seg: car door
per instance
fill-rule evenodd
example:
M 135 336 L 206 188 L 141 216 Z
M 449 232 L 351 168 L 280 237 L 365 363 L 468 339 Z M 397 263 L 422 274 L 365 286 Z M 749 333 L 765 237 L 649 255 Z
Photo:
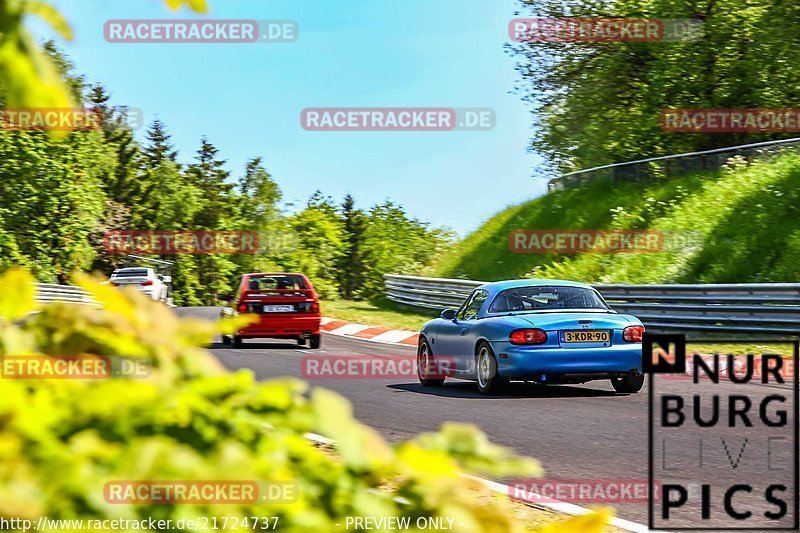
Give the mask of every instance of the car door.
M 444 322 L 439 328 L 439 332 L 437 336 L 440 340 L 439 349 L 435 353 L 453 358 L 456 370 L 464 371 L 470 369 L 474 355 L 474 347 L 471 332 L 477 322 L 478 312 L 489 294 L 486 290 L 476 289 L 458 311 L 454 320 Z

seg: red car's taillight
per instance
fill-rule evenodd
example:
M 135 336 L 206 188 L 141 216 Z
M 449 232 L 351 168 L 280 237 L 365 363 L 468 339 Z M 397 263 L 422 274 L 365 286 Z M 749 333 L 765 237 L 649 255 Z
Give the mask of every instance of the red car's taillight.
M 518 329 L 511 332 L 509 336 L 509 340 L 512 344 L 523 345 L 535 345 L 547 343 L 547 334 L 544 330 L 536 328 L 532 328 L 530 329 Z
M 314 301 L 315 302 L 303 302 L 296 304 L 296 307 L 299 312 L 318 313 L 320 309 L 318 302 Z
M 248 305 L 245 303 L 240 303 L 238 306 L 238 311 L 244 313 L 248 311 Z
M 153 281 L 152 280 L 148 280 L 146 281 L 141 283 L 142 286 L 149 286 L 153 285 Z
M 623 340 L 627 342 L 642 342 L 643 334 L 645 330 L 644 326 L 640 326 L 629 326 L 623 329 Z

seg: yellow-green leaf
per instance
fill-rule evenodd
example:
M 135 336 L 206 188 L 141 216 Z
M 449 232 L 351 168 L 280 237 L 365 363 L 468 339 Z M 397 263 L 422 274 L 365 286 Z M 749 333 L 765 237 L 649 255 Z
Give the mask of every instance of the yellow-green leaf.
M 30 274 L 23 270 L 19 269 L 13 269 L 8 271 L 0 277 L 0 316 L 9 322 L 23 317 L 32 311 L 35 306 L 35 292 L 34 279 Z
M 73 33 L 69 24 L 57 9 L 50 5 L 39 1 L 30 0 L 22 5 L 26 14 L 35 15 L 43 19 L 64 38 L 68 40 L 73 40 Z
M 604 528 L 609 521 L 613 516 L 613 511 L 609 508 L 596 508 L 593 513 L 580 516 L 573 517 L 566 520 L 547 525 L 539 529 L 537 533 L 603 533 Z
M 166 0 L 167 5 L 172 9 L 175 10 L 179 9 L 183 4 L 186 4 L 193 10 L 200 13 L 208 13 L 208 6 L 206 0 Z

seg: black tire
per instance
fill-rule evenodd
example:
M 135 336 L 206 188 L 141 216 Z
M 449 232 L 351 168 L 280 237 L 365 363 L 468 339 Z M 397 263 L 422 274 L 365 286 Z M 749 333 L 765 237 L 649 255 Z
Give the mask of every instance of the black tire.
M 231 344 L 231 340 L 230 336 L 224 335 L 223 336 L 222 334 L 221 339 L 222 344 L 226 345 L 230 345 Z
M 321 337 L 320 333 L 315 335 L 311 335 L 310 340 L 310 349 L 316 349 L 320 348 L 321 344 Z
M 306 344 L 306 338 L 304 337 L 299 337 L 298 336 L 297 341 L 298 346 L 305 346 Z
M 436 363 L 430 346 L 424 337 L 420 337 L 419 341 L 416 361 L 417 365 L 417 372 L 419 381 L 423 386 L 438 387 L 443 385 L 445 378 L 441 377 L 441 373 L 436 370 Z
M 237 335 L 234 335 L 232 341 L 232 345 L 234 348 L 238 348 L 242 347 L 242 337 Z
M 626 393 L 630 394 L 637 393 L 642 389 L 644 382 L 644 373 L 637 376 L 627 376 L 620 378 L 612 378 L 611 381 L 612 385 L 616 392 L 621 393 Z
M 491 394 L 501 392 L 507 382 L 500 377 L 497 370 L 497 362 L 494 354 L 489 344 L 485 342 L 481 342 L 477 347 L 476 362 L 476 382 L 479 394 Z

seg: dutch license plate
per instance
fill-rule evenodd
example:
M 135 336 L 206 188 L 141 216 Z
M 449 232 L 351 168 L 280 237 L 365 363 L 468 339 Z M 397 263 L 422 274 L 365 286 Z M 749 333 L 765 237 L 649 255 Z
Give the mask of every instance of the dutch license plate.
M 564 334 L 563 342 L 570 343 L 595 342 L 606 342 L 610 341 L 610 331 L 606 330 L 583 330 L 579 331 L 565 331 Z
M 263 305 L 262 310 L 263 313 L 269 313 L 290 312 L 294 312 L 295 309 L 293 305 Z

